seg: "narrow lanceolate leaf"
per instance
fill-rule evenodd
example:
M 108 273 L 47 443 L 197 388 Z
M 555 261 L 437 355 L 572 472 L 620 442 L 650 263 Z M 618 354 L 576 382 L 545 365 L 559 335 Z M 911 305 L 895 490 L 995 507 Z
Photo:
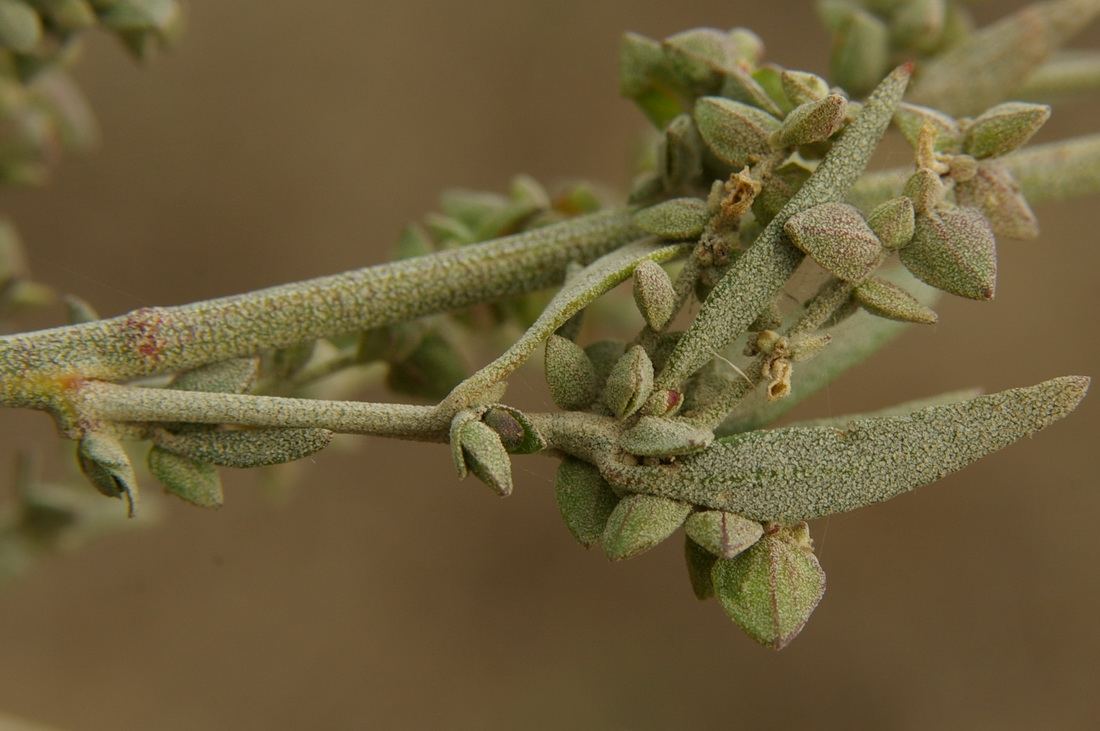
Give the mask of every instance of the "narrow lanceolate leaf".
M 950 474 L 1018 440 L 1031 435 L 1070 413 L 1085 395 L 1090 379 L 1082 376 L 1065 376 L 1030 387 L 1014 389 L 947 405 L 930 407 L 908 415 L 851 420 L 845 429 L 796 427 L 738 434 L 718 442 L 702 452 L 678 459 L 674 464 L 657 466 L 601 464 L 601 473 L 616 488 L 658 495 L 735 513 L 752 520 L 790 523 L 848 511 L 886 500 Z
M 189 431 L 180 433 L 160 432 L 155 436 L 155 443 L 167 450 L 199 461 L 227 467 L 246 468 L 279 464 L 303 458 L 321 450 L 329 444 L 333 436 L 333 431 L 320 428 L 268 428 L 204 431 Z
M 995 240 L 988 222 L 980 212 L 972 208 L 939 209 L 929 215 L 916 216 L 914 236 L 909 245 L 900 250 L 900 259 L 909 271 L 924 282 L 947 292 L 972 299 L 987 300 L 994 296 L 996 281 L 996 255 Z
M 595 466 L 587 462 L 566 456 L 558 469 L 556 481 L 556 493 L 557 503 L 563 519 L 570 532 L 582 546 L 589 548 L 600 541 L 609 518 L 619 499 Z
M 729 512 L 714 510 L 707 510 L 694 513 L 685 521 L 685 530 L 688 537 L 717 557 L 730 559 L 744 551 L 757 542 L 763 534 L 763 527 L 759 522 L 750 520 Z
M 158 446 L 153 446 L 147 457 L 148 465 L 151 473 L 168 491 L 184 500 L 200 507 L 217 508 L 223 504 L 223 491 L 217 471 L 213 465 L 195 460 L 173 453 Z
M 811 256 L 818 264 L 838 278 L 847 281 L 859 281 L 867 277 L 877 265 L 882 251 L 882 244 L 855 207 L 842 203 L 826 203 L 800 212 L 789 219 L 784 228 L 794 245 Z
M 973 115 L 1007 98 L 1067 40 L 1089 24 L 1100 12 L 1099 0 L 1053 0 L 1029 5 L 1019 11 L 975 32 L 923 65 L 911 95 L 913 101 L 934 106 L 955 115 Z
M 582 348 L 572 341 L 555 334 L 546 340 L 544 364 L 546 378 L 552 399 L 557 406 L 565 410 L 580 410 L 588 407 L 597 396 L 598 388 L 593 364 Z
M 964 151 L 978 159 L 1003 156 L 1023 146 L 1050 117 L 1051 109 L 1048 105 L 1019 102 L 1007 102 L 992 107 L 975 119 L 967 129 L 963 147 Z
M 668 200 L 639 210 L 634 216 L 634 222 L 640 229 L 666 240 L 675 241 L 696 239 L 701 235 L 711 217 L 703 200 L 687 197 Z
M 796 534 L 805 530 L 804 526 L 792 530 L 781 528 L 767 535 L 746 551 L 731 559 L 719 559 L 711 571 L 716 597 L 726 613 L 753 639 L 774 649 L 781 649 L 797 636 L 820 601 L 825 591 L 825 575 L 812 551 Z
M 789 243 L 783 230 L 785 223 L 796 213 L 824 203 L 841 201 L 865 167 L 891 119 L 895 107 L 906 87 L 911 67 L 904 64 L 885 79 L 809 178 L 789 201 L 774 217 L 749 249 L 738 259 L 710 293 L 690 326 L 678 343 L 657 380 L 657 388 L 675 389 L 679 383 L 744 333 L 761 312 L 770 305 L 802 260 L 802 254 Z
M 136 516 L 138 497 L 137 479 L 129 459 L 120 441 L 113 436 L 101 433 L 89 432 L 80 441 L 77 453 L 79 468 L 100 492 L 109 497 L 124 497 L 127 503 L 130 517 Z
M 770 152 L 769 138 L 780 126 L 780 121 L 770 114 L 753 106 L 721 97 L 702 97 L 695 102 L 694 117 L 701 136 L 708 147 L 718 159 L 737 169 Z
M 872 277 L 855 288 L 854 294 L 856 299 L 865 310 L 877 316 L 899 321 L 923 324 L 937 324 L 938 315 L 930 308 L 921 303 L 918 299 L 900 287 L 884 279 Z
M 612 560 L 622 560 L 631 558 L 655 546 L 666 539 L 682 525 L 693 508 L 690 504 L 653 495 L 631 494 L 620 500 L 609 517 L 602 538 L 606 555 Z

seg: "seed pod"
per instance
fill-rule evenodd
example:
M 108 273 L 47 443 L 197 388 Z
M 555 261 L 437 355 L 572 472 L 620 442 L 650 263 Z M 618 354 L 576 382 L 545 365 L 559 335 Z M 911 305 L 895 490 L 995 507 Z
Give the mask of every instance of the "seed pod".
M 726 511 L 712 510 L 705 510 L 692 513 L 685 522 L 685 531 L 688 537 L 715 556 L 727 559 L 733 558 L 757 542 L 763 534 L 763 529 L 760 523 Z
M 704 201 L 696 198 L 678 198 L 659 203 L 639 210 L 633 217 L 635 225 L 647 232 L 671 241 L 696 239 L 701 235 L 711 217 Z
M 963 147 L 964 151 L 979 159 L 1003 156 L 1023 146 L 1049 118 L 1052 109 L 1047 105 L 1019 102 L 1006 102 L 992 107 L 975 119 L 966 131 Z
M 955 186 L 956 200 L 960 206 L 978 208 L 986 218 L 995 234 L 1020 239 L 1031 239 L 1037 237 L 1039 232 L 1037 219 L 1021 190 L 1019 184 L 1008 169 L 997 160 L 987 160 L 978 165 L 973 176 Z
M 174 453 L 155 445 L 149 451 L 147 459 L 150 472 L 168 491 L 184 500 L 200 507 L 217 508 L 221 506 L 224 500 L 222 487 L 216 468 L 210 464 L 197 461 Z
M 784 229 L 794 245 L 809 255 L 826 270 L 844 281 L 859 281 L 867 277 L 878 265 L 883 246 L 855 207 L 841 203 L 826 203 L 805 210 L 792 216 L 785 225 Z
M 846 117 L 847 98 L 836 94 L 831 94 L 820 99 L 803 103 L 793 109 L 784 119 L 781 126 L 773 135 L 772 140 L 777 147 L 791 147 L 810 144 L 826 140 L 841 127 Z
M 502 404 L 496 404 L 489 407 L 481 417 L 482 421 L 496 431 L 507 451 L 512 454 L 529 454 L 539 452 L 547 446 L 545 440 L 527 416 L 519 410 Z
M 332 441 L 333 431 L 321 428 L 266 428 L 262 429 L 199 430 L 176 433 L 161 431 L 154 436 L 155 443 L 167 450 L 200 462 L 207 462 L 215 465 L 238 468 L 247 468 L 285 463 L 311 455 L 326 447 Z
M 698 544 L 689 537 L 685 535 L 685 559 L 689 576 L 694 594 L 700 600 L 704 600 L 714 596 L 714 591 L 711 573 L 717 559 L 715 555 Z
M 121 443 L 116 437 L 103 433 L 89 432 L 80 440 L 77 453 L 79 467 L 83 473 L 101 493 L 109 497 L 124 497 L 128 505 L 128 515 L 133 518 L 137 513 L 138 494 L 137 479 L 129 459 Z
M 899 286 L 880 278 L 872 277 L 857 286 L 854 292 L 856 301 L 871 314 L 893 320 L 923 324 L 935 324 L 939 321 L 937 314 Z
M 719 89 L 726 70 L 735 66 L 737 62 L 737 50 L 728 34 L 720 30 L 712 28 L 698 28 L 678 33 L 663 40 L 661 46 L 672 67 L 687 86 L 698 94 L 713 93 Z
M 781 83 L 784 94 L 791 103 L 797 106 L 806 102 L 814 101 L 824 98 L 829 92 L 829 85 L 821 76 L 807 72 L 783 69 L 780 74 Z
M 718 97 L 702 97 L 695 102 L 694 117 L 701 136 L 708 147 L 718 159 L 736 169 L 740 169 L 753 160 L 770 152 L 769 138 L 780 126 L 780 121 L 770 114 L 747 104 Z
M 648 398 L 653 388 L 654 374 L 653 366 L 649 356 L 641 346 L 635 345 L 618 360 L 608 377 L 604 394 L 604 401 L 619 420 L 624 419 L 638 411 Z
M 658 333 L 662 330 L 674 314 L 677 297 L 672 281 L 663 267 L 649 259 L 644 259 L 636 266 L 633 275 L 633 296 L 637 307 L 652 330 Z
M 567 457 L 562 460 L 557 473 L 556 484 L 557 503 L 566 526 L 577 541 L 587 549 L 600 541 L 608 520 L 619 499 L 594 465 L 575 458 Z
M 889 32 L 885 24 L 872 14 L 860 8 L 850 7 L 841 19 L 835 32 L 830 62 L 831 76 L 837 84 L 855 96 L 861 96 L 873 89 L 889 70 Z
M 609 517 L 602 537 L 605 553 L 610 560 L 622 560 L 631 558 L 659 544 L 679 528 L 692 510 L 692 505 L 658 496 L 641 494 L 630 494 L 620 500 Z
M 0 0 L 0 48 L 8 49 L 18 53 L 32 53 L 41 41 L 42 33 L 41 21 L 35 10 L 22 0 Z
M 742 553 L 731 559 L 718 559 L 712 570 L 712 579 L 716 595 L 725 612 L 753 639 L 774 649 L 781 649 L 797 636 L 820 601 L 825 591 L 825 575 L 807 540 L 800 540 L 796 531 L 778 527 Z
M 554 403 L 561 409 L 572 411 L 582 410 L 590 406 L 598 394 L 598 385 L 593 364 L 582 348 L 570 340 L 555 334 L 550 336 L 546 341 L 544 362 L 546 379 Z
M 931 215 L 917 215 L 915 231 L 911 244 L 900 250 L 900 260 L 913 275 L 932 286 L 957 295 L 973 299 L 986 300 L 993 298 L 996 284 L 996 251 L 994 237 L 988 222 L 980 212 L 972 208 L 941 209 Z
M 709 429 L 697 426 L 687 421 L 656 416 L 642 416 L 635 425 L 621 435 L 619 445 L 628 453 L 643 456 L 657 456 L 662 457 L 687 454 L 704 449 L 714 441 L 714 433 Z
M 498 434 L 489 426 L 477 419 L 464 422 L 458 431 L 458 438 L 464 465 L 471 472 L 480 479 L 501 497 L 507 497 L 512 491 L 512 481 L 509 456 Z
M 901 196 L 887 201 L 876 207 L 868 217 L 867 224 L 885 248 L 894 249 L 904 246 L 911 240 L 914 230 L 914 208 L 911 200 L 907 197 Z

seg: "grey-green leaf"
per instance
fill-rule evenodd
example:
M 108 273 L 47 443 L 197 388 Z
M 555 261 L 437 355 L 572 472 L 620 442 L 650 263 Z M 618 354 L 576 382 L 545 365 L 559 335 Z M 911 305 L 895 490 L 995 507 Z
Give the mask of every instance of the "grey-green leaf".
M 594 365 L 582 348 L 572 341 L 555 334 L 546 340 L 544 362 L 546 379 L 552 399 L 559 408 L 566 410 L 582 410 L 591 405 L 598 393 L 599 385 L 596 380 Z
M 994 235 L 987 220 L 976 208 L 947 208 L 916 216 L 914 235 L 909 245 L 899 251 L 900 260 L 912 274 L 926 283 L 950 293 L 972 299 L 983 300 L 993 299 L 996 282 L 996 251 Z
M 859 281 L 867 277 L 877 266 L 882 249 L 882 244 L 856 208 L 844 203 L 833 202 L 819 205 L 797 213 L 787 221 L 784 230 L 797 247 L 808 254 L 820 265 L 835 276 L 846 281 Z
M 627 453 L 642 456 L 673 456 L 693 453 L 705 448 L 713 442 L 714 436 L 711 430 L 681 419 L 672 419 L 659 416 L 642 416 L 635 425 L 622 434 L 619 444 Z
M 1023 146 L 1049 118 L 1052 109 L 1047 105 L 1021 102 L 1006 102 L 992 107 L 975 119 L 967 129 L 964 144 L 964 151 L 978 159 L 1003 156 Z
M 480 420 L 471 420 L 462 425 L 459 436 L 465 463 L 469 470 L 473 473 L 501 497 L 507 497 L 512 491 L 512 481 L 509 456 L 497 432 Z
M 334 432 L 320 428 L 265 428 L 250 429 L 187 431 L 176 434 L 164 431 L 157 434 L 155 443 L 167 450 L 199 461 L 227 467 L 246 468 L 279 464 L 303 458 L 323 449 L 331 442 Z
M 695 102 L 694 115 L 700 134 L 706 144 L 717 158 L 738 170 L 752 159 L 765 155 L 770 151 L 769 138 L 780 126 L 780 121 L 770 114 L 753 106 L 721 97 L 702 97 Z
M 640 229 L 666 240 L 675 241 L 696 239 L 701 235 L 711 217 L 704 201 L 697 198 L 684 197 L 665 201 L 639 210 L 634 216 L 634 222 Z
M 956 403 L 923 409 L 907 415 L 852 420 L 845 429 L 798 427 L 743 433 L 718 441 L 703 452 L 679 458 L 673 465 L 629 466 L 609 461 L 600 465 L 603 476 L 616 488 L 653 494 L 735 513 L 753 520 L 789 523 L 845 512 L 888 499 L 938 479 L 1042 429 L 1070 413 L 1087 393 L 1089 377 L 1067 375 L 1029 387 L 1013 389 Z
M 174 453 L 154 445 L 148 454 L 147 461 L 151 473 L 168 491 L 184 500 L 200 507 L 217 508 L 223 504 L 223 491 L 216 468 L 211 464 L 197 461 Z
M 902 288 L 884 279 L 873 277 L 857 286 L 854 292 L 856 299 L 865 310 L 877 316 L 899 321 L 923 324 L 935 324 L 939 321 L 936 313 Z
M 682 525 L 692 509 L 690 504 L 653 495 L 631 494 L 620 500 L 609 517 L 602 538 L 606 555 L 612 560 L 622 560 L 631 558 L 655 546 L 666 539 Z
M 691 514 L 685 522 L 685 530 L 688 537 L 715 556 L 726 559 L 730 559 L 744 551 L 757 542 L 763 534 L 763 527 L 759 522 L 750 520 L 726 511 L 712 510 L 705 510 Z
M 619 419 L 624 419 L 638 411 L 648 398 L 653 389 L 654 373 L 653 365 L 648 354 L 641 346 L 635 345 L 620 358 L 609 375 L 605 389 L 604 400 L 607 405 Z
M 566 526 L 579 543 L 588 549 L 599 542 L 609 519 L 619 499 L 595 466 L 587 462 L 567 456 L 562 461 L 557 473 L 556 484 L 556 497 L 558 506 Z
M 767 535 L 746 551 L 731 559 L 718 559 L 712 570 L 712 579 L 716 596 L 724 611 L 754 640 L 774 649 L 781 649 L 797 636 L 822 598 L 825 590 L 825 575 L 811 549 L 800 541 L 796 534 L 800 529 L 779 528 Z

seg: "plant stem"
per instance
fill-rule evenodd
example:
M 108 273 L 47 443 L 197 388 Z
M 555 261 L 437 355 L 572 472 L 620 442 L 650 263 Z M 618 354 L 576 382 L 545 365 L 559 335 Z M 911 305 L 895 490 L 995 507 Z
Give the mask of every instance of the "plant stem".
M 178 307 L 141 309 L 116 318 L 0 338 L 0 405 L 46 408 L 66 378 L 91 378 L 121 381 L 194 368 L 200 365 L 253 354 L 264 348 L 281 347 L 390 324 L 536 291 L 562 281 L 566 267 L 572 260 L 586 263 L 644 234 L 632 225 L 630 210 L 621 208 L 585 216 L 517 235 L 430 255 Z

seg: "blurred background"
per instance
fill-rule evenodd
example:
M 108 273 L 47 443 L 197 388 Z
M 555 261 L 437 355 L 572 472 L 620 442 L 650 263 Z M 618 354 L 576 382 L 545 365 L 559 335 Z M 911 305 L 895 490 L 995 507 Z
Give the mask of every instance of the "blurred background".
M 1071 418 L 950 478 L 889 503 L 815 523 L 812 529 L 830 587 L 802 636 L 780 653 L 758 647 L 712 603 L 700 604 L 689 589 L 678 538 L 633 561 L 615 564 L 576 545 L 561 522 L 553 496 L 554 462 L 537 456 L 516 458 L 516 493 L 501 501 L 477 482 L 457 483 L 446 448 L 362 438 L 308 460 L 289 495 L 273 500 L 252 473 L 223 471 L 227 503 L 214 513 L 165 498 L 155 527 L 112 534 L 45 563 L 0 595 L 0 710 L 64 729 L 518 728 L 643 729 L 803 724 L 815 728 L 1091 728 L 1099 709 L 1100 656 L 1097 443 L 1100 415 L 1095 393 Z M 519 171 L 550 184 L 583 176 L 623 190 L 644 120 L 616 91 L 617 38 L 628 29 L 658 38 L 695 26 L 749 26 L 763 37 L 770 61 L 823 73 L 828 53 L 826 37 L 804 2 L 498 0 L 232 3 L 190 0 L 188 27 L 176 50 L 141 69 L 107 36 L 92 38 L 75 72 L 101 123 L 103 142 L 94 154 L 67 159 L 46 189 L 4 194 L 3 207 L 25 237 L 36 278 L 87 299 L 106 317 L 147 305 L 177 304 L 384 262 L 400 227 L 431 209 L 448 186 L 502 191 Z M 1002 242 L 996 302 L 941 301 L 941 325 L 914 331 L 795 412 L 798 418 L 857 412 L 975 384 L 993 392 L 1066 374 L 1100 374 L 1095 276 L 1100 269 L 1100 206 L 1095 198 L 1039 206 L 1041 240 Z M 56 476 L 53 427 L 42 414 L 3 412 L 1 474 L 9 475 L 16 450 L 36 446 Z M 1036 142 L 1096 130 L 1100 98 L 1059 109 Z M 532 408 L 552 408 L 545 398 L 520 386 L 512 394 Z M 977 10 L 986 19 L 1020 3 L 990 3 Z M 1095 25 L 1076 43 L 1098 45 Z

